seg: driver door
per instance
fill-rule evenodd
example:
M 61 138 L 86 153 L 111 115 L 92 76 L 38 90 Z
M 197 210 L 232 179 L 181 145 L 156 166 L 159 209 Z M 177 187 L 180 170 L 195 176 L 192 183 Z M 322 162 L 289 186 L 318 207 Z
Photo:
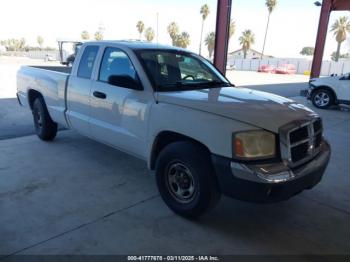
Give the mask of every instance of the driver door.
M 106 47 L 103 55 L 101 64 L 97 78 L 94 82 L 91 89 L 91 111 L 90 124 L 92 136 L 97 140 L 137 156 L 143 156 L 145 151 L 146 115 L 148 111 L 149 103 L 143 90 L 138 90 L 109 84 L 109 76 L 129 76 L 136 80 L 138 77 L 133 65 L 128 56 L 125 52 L 117 48 L 111 47 Z

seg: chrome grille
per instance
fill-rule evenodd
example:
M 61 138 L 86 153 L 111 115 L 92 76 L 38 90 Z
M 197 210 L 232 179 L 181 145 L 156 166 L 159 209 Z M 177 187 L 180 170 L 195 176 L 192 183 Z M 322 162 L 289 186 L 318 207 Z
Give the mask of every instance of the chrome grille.
M 283 160 L 287 161 L 290 166 L 294 167 L 306 162 L 312 158 L 319 153 L 320 147 L 322 140 L 322 130 L 323 132 L 322 122 L 320 118 L 316 118 L 312 120 L 307 120 L 291 123 L 283 127 L 280 131 L 280 141 L 281 155 Z

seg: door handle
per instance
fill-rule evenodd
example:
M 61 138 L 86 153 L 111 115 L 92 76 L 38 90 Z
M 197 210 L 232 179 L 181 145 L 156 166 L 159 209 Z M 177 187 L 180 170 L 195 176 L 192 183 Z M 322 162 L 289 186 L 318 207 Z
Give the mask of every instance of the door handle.
M 106 97 L 106 94 L 98 91 L 94 91 L 93 94 L 96 98 L 105 99 L 106 99 L 107 95 Z

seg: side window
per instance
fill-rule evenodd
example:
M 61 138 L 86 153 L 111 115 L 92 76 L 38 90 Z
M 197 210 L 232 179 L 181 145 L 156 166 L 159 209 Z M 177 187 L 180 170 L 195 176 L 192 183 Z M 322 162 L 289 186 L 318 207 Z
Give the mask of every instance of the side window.
M 99 78 L 99 80 L 104 82 L 108 82 L 110 76 L 114 75 L 117 76 L 129 76 L 134 79 L 136 79 L 136 72 L 128 56 L 122 51 L 116 48 L 106 48 L 103 57 L 100 69 Z
M 91 77 L 92 72 L 94 64 L 98 51 L 99 47 L 97 46 L 87 46 L 85 49 L 80 61 L 80 62 L 77 75 L 78 75 L 78 77 L 86 78 L 90 79 Z

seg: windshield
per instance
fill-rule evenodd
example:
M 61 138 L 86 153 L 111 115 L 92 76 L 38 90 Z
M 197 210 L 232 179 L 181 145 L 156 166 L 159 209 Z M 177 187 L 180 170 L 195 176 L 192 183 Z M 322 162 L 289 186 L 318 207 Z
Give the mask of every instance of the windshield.
M 140 59 L 144 66 L 147 74 L 155 87 L 156 91 L 178 91 L 185 90 L 204 89 L 227 86 L 231 84 L 206 60 L 196 55 L 185 52 L 173 50 L 160 50 L 141 50 L 137 51 L 139 59 Z

